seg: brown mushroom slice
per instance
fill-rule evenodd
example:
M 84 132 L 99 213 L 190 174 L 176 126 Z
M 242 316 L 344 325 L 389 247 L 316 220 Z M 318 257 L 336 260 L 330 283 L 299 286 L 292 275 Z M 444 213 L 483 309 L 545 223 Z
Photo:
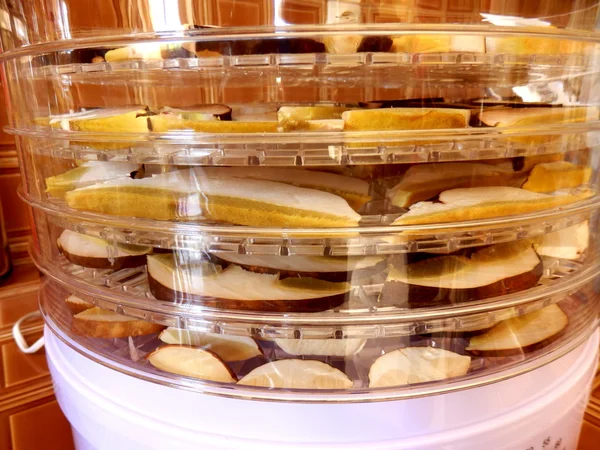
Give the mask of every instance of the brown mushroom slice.
M 253 358 L 262 355 L 262 351 L 254 339 L 244 336 L 227 335 L 196 331 L 186 330 L 169 327 L 161 332 L 159 339 L 166 344 L 177 345 L 183 345 L 197 347 L 209 350 L 217 355 L 224 361 L 241 361 Z
M 46 120 L 48 125 L 54 128 L 59 128 L 68 131 L 111 132 L 148 132 L 148 127 L 147 120 L 148 108 L 141 106 L 133 106 L 130 107 L 101 108 L 61 115 L 50 116 Z
M 470 111 L 466 109 L 436 108 L 383 108 L 381 109 L 367 109 L 346 111 L 341 115 L 345 123 L 344 131 L 367 131 L 390 130 L 417 130 L 463 128 L 468 127 L 470 116 Z
M 78 233 L 68 230 L 64 230 L 61 234 L 57 241 L 58 247 L 61 252 L 71 263 L 85 267 L 101 269 L 108 269 L 119 270 L 125 268 L 129 268 L 142 266 L 146 264 L 146 255 L 152 252 L 152 247 L 148 247 L 117 243 L 112 243 L 106 240 Z
M 502 321 L 486 332 L 472 337 L 466 350 L 472 353 L 481 354 L 494 353 L 500 355 L 514 351 L 518 353 L 526 351 L 555 337 L 567 327 L 569 319 L 559 306 L 553 304 L 539 310 L 527 314 Z
M 128 61 L 153 61 L 166 59 L 183 58 L 190 58 L 195 57 L 195 53 L 188 43 L 170 43 L 166 44 L 148 43 L 138 43 L 110 50 L 105 53 L 104 58 L 108 63 L 116 63 Z
M 223 121 L 228 121 L 232 119 L 232 109 L 228 106 L 221 104 L 203 104 L 182 108 L 162 107 L 157 116 L 153 116 L 155 119 L 163 116 L 161 115 L 175 117 L 187 120 L 200 121 L 216 120 Z
M 65 302 L 72 314 L 77 314 L 86 310 L 94 307 L 94 305 L 74 295 L 71 295 L 65 299 Z
M 46 185 L 46 192 L 53 197 L 62 198 L 69 191 L 97 183 L 122 178 L 131 178 L 133 173 L 140 169 L 139 164 L 93 161 L 89 161 L 73 169 L 59 175 L 49 177 L 45 179 Z
M 468 371 L 471 363 L 470 357 L 439 348 L 425 347 L 406 347 L 389 352 L 379 357 L 371 366 L 369 373 L 369 388 L 389 387 L 436 381 L 465 375 Z
M 578 224 L 563 229 L 558 231 L 546 234 L 533 246 L 539 255 L 557 258 L 573 260 L 581 258 L 584 253 L 587 249 L 589 245 L 590 237 L 589 222 L 585 221 Z
M 571 188 L 580 186 L 589 182 L 592 172 L 592 167 L 581 166 L 565 161 L 555 161 L 557 162 L 541 163 L 534 166 L 522 188 L 529 191 L 545 193 L 552 192 L 565 188 Z
M 440 35 L 406 35 L 393 38 L 392 51 L 402 53 L 437 53 L 458 52 L 485 53 L 485 44 L 483 36 L 471 35 Z
M 566 107 L 558 108 L 550 107 L 548 108 L 538 107 L 532 108 L 514 108 L 494 109 L 486 110 L 479 114 L 479 119 L 486 125 L 494 127 L 513 127 L 562 123 L 579 123 L 598 119 L 599 109 L 596 107 Z
M 158 299 L 168 301 L 192 300 L 206 305 L 220 308 L 265 311 L 309 312 L 326 310 L 338 306 L 344 302 L 351 287 L 349 283 L 336 283 L 310 278 L 288 278 L 280 280 L 278 275 L 252 272 L 247 271 L 236 265 L 231 265 L 224 269 L 219 266 L 206 262 L 178 265 L 171 254 L 149 255 L 148 262 L 148 275 L 151 292 Z
M 96 307 L 85 310 L 73 316 L 71 325 L 72 331 L 76 334 L 96 338 L 106 338 L 104 339 L 131 337 L 157 333 L 164 329 L 163 325 L 152 323 L 122 315 Z
M 203 173 L 212 178 L 231 177 L 277 182 L 310 189 L 315 189 L 336 195 L 346 200 L 351 207 L 357 210 L 372 198 L 369 192 L 370 187 L 368 182 L 356 178 L 327 172 L 281 167 L 274 168 L 268 167 L 205 167 L 197 169 L 198 173 Z
M 292 359 L 284 359 L 277 361 L 267 363 L 253 370 L 240 380 L 237 384 L 249 386 L 257 386 L 271 388 L 294 389 L 348 389 L 353 386 L 353 382 L 342 372 L 320 361 Z
M 363 348 L 366 343 L 366 339 L 275 339 L 275 343 L 283 350 L 287 353 L 291 355 L 303 356 L 307 355 L 316 356 L 327 356 L 346 357 L 351 356 L 357 353 Z
M 224 362 L 214 353 L 208 350 L 188 346 L 172 345 L 165 345 L 150 353 L 146 358 L 155 368 L 167 372 L 188 377 L 210 381 L 226 383 L 235 383 L 237 380 L 234 374 Z
M 278 273 L 281 279 L 289 277 L 309 277 L 336 282 L 347 281 L 352 279 L 359 280 L 372 276 L 386 269 L 386 258 L 381 256 L 360 256 L 338 257 L 306 256 L 294 255 L 290 256 L 262 255 L 243 255 L 231 253 L 218 254 L 219 263 L 223 261 L 223 265 L 232 264 L 238 265 L 246 270 L 262 273 Z
M 408 207 L 415 203 L 436 197 L 441 192 L 449 189 L 488 186 L 499 186 L 511 183 L 515 176 L 513 170 L 486 164 L 462 162 L 458 163 L 452 162 L 448 163 L 420 164 L 410 167 L 398 184 L 393 187 L 387 192 L 387 196 L 393 205 L 400 207 Z
M 530 241 L 518 241 L 505 244 L 499 244 L 478 250 L 469 258 L 464 256 L 448 255 L 426 259 L 400 267 L 392 267 L 389 273 L 381 293 L 381 300 L 390 304 L 408 304 L 412 307 L 419 307 L 479 300 L 487 298 L 521 291 L 536 286 L 543 272 L 543 264 L 534 250 Z
M 201 218 L 243 225 L 267 227 L 294 227 L 319 228 L 357 226 L 361 216 L 354 211 L 342 197 L 326 192 L 270 181 L 228 177 L 224 178 L 214 178 L 206 176 L 207 172 L 202 168 L 197 168 L 172 172 L 137 180 L 126 179 L 111 181 L 67 192 L 65 199 L 69 206 L 76 209 L 121 216 L 148 218 L 160 220 L 197 219 Z
M 584 190 L 572 193 L 553 195 L 537 193 L 514 187 L 499 186 L 483 187 L 462 188 L 445 191 L 439 195 L 439 202 L 420 202 L 411 206 L 408 212 L 397 218 L 393 225 L 407 225 L 454 222 L 482 219 L 514 215 L 556 208 L 571 203 L 591 197 L 594 193 L 588 190 Z
M 163 114 L 148 117 L 152 132 L 164 132 L 176 130 L 191 130 L 204 133 L 277 133 L 279 125 L 277 121 L 243 121 L 221 120 L 202 120 L 198 117 L 192 118 L 185 118 L 178 115 L 171 115 Z

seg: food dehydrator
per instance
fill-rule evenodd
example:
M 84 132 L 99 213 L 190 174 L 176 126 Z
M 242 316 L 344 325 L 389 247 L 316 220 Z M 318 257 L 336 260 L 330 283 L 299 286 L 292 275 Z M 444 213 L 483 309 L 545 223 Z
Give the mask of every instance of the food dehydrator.
M 77 450 L 240 449 L 575 449 L 598 353 L 600 158 L 600 36 L 595 31 L 600 5 L 593 1 L 498 2 L 494 1 L 244 0 L 1 1 L 3 79 L 23 177 L 21 196 L 31 207 L 34 229 L 31 256 L 44 275 L 39 302 L 46 325 L 46 349 L 58 400 L 72 426 Z

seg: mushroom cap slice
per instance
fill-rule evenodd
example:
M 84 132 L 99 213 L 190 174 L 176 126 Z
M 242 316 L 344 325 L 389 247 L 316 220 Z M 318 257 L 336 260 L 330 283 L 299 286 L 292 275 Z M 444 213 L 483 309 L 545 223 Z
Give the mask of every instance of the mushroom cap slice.
M 379 357 L 372 365 L 369 372 L 369 388 L 397 386 L 440 380 L 464 375 L 468 372 L 471 361 L 471 357 L 458 354 L 444 349 L 428 347 L 408 347 L 389 352 Z
M 204 380 L 226 383 L 236 383 L 236 377 L 225 363 L 214 353 L 208 350 L 182 345 L 164 345 L 148 355 L 146 358 L 153 366 L 160 370 L 171 373 Z
M 267 363 L 253 370 L 239 381 L 237 384 L 251 386 L 260 386 L 270 388 L 299 389 L 348 389 L 353 386 L 353 382 L 342 372 L 323 362 L 310 360 L 287 359 Z

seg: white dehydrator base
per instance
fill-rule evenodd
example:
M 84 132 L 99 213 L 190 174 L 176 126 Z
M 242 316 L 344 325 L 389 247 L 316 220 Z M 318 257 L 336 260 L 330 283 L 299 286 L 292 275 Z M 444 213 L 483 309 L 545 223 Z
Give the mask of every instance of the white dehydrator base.
M 581 423 L 597 361 L 599 338 L 598 332 L 573 351 L 549 364 L 517 377 L 489 385 L 457 392 L 398 401 L 348 404 L 307 404 L 242 400 L 207 395 L 143 381 L 100 365 L 73 350 L 46 328 L 46 349 L 58 401 L 73 428 L 77 450 L 234 450 L 332 449 L 347 450 L 431 450 L 572 449 L 576 447 Z

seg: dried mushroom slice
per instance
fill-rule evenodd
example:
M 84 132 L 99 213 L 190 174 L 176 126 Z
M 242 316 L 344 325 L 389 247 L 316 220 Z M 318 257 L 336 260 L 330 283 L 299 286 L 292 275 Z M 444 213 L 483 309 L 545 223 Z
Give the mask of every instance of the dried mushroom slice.
M 97 183 L 122 178 L 131 178 L 133 173 L 139 170 L 140 166 L 136 164 L 93 161 L 82 163 L 79 167 L 78 167 L 59 175 L 49 177 L 45 179 L 46 185 L 46 192 L 53 197 L 64 198 L 66 192 Z
M 200 218 L 243 225 L 266 227 L 295 227 L 319 228 L 357 226 L 361 216 L 354 211 L 343 198 L 329 193 L 270 181 L 236 178 L 208 178 L 204 169 L 198 168 L 173 172 L 137 180 L 123 179 L 95 185 L 71 191 L 66 194 L 65 199 L 70 208 L 113 215 L 168 220 Z
M 465 109 L 437 108 L 383 108 L 377 109 L 349 110 L 343 113 L 342 117 L 345 123 L 345 131 L 409 130 L 447 129 L 456 128 L 464 128 L 468 126 L 470 117 L 470 111 Z
M 557 162 L 541 163 L 534 166 L 522 188 L 530 191 L 543 193 L 552 192 L 565 188 L 572 188 L 580 186 L 589 182 L 592 172 L 592 167 L 581 166 L 565 161 L 555 161 Z
M 533 192 L 518 188 L 502 186 L 494 186 L 492 187 L 479 187 L 455 189 L 442 192 L 439 196 L 439 202 L 420 202 L 411 206 L 408 212 L 398 218 L 392 225 L 406 225 L 457 222 L 514 215 L 556 208 L 562 206 L 591 197 L 593 193 L 592 191 L 584 190 L 569 194 L 551 195 Z
M 155 118 L 160 118 L 161 115 L 170 116 L 183 119 L 197 121 L 205 121 L 214 120 L 227 121 L 232 120 L 232 110 L 229 106 L 221 104 L 202 104 L 200 105 L 190 106 L 183 108 L 162 107 Z
M 197 169 L 198 173 L 203 173 L 212 178 L 231 177 L 270 181 L 282 183 L 304 188 L 315 189 L 336 195 L 346 200 L 350 206 L 356 210 L 360 208 L 372 198 L 369 192 L 369 183 L 359 179 L 347 176 L 324 172 L 291 168 L 251 167 L 207 167 Z
M 319 120 L 342 119 L 342 113 L 353 108 L 342 106 L 334 106 L 317 105 L 313 106 L 282 106 L 278 109 L 277 114 L 279 122 L 283 123 L 287 121 L 300 121 Z
M 96 338 L 103 338 L 107 339 L 116 338 L 132 337 L 157 333 L 164 329 L 164 326 L 129 317 L 96 307 L 85 310 L 73 316 L 71 326 L 74 333 L 80 335 Z
M 165 345 L 160 347 L 146 357 L 147 361 L 153 366 L 158 369 L 167 372 L 188 377 L 210 381 L 226 383 L 234 383 L 237 381 L 236 377 L 228 366 L 214 353 L 208 350 L 188 346 L 176 345 Z
M 369 388 L 389 387 L 436 381 L 466 375 L 472 362 L 470 357 L 439 348 L 425 347 L 408 347 L 392 351 L 381 356 L 372 364 L 369 373 Z
M 141 106 L 126 107 L 102 108 L 68 114 L 51 116 L 48 118 L 41 118 L 36 120 L 39 124 L 43 124 L 69 131 L 110 132 L 116 133 L 121 132 L 148 132 L 148 127 L 147 120 L 148 108 Z
M 558 108 L 550 107 L 548 108 L 538 107 L 532 108 L 509 108 L 484 110 L 479 116 L 480 121 L 486 125 L 494 127 L 515 127 L 562 123 L 579 123 L 598 119 L 599 109 L 596 107 L 566 107 Z
M 365 346 L 366 339 L 276 339 L 275 342 L 280 348 L 290 355 L 301 356 L 309 355 L 312 356 L 329 356 L 344 357 L 351 356 L 357 353 Z
M 340 35 L 338 36 L 327 36 L 323 38 L 324 44 L 328 53 L 335 54 L 351 54 L 356 53 L 363 40 L 363 37 L 359 35 Z
M 381 301 L 392 304 L 403 304 L 407 302 L 412 307 L 418 307 L 478 300 L 521 291 L 536 286 L 543 272 L 543 264 L 534 250 L 530 241 L 517 241 L 504 244 L 498 244 L 478 250 L 468 258 L 464 256 L 448 255 L 427 259 L 403 266 L 391 268 L 381 293 Z
M 553 304 L 539 310 L 527 314 L 502 321 L 483 334 L 472 337 L 466 350 L 476 354 L 488 354 L 492 353 L 499 354 L 520 353 L 531 349 L 546 342 L 555 337 L 567 327 L 569 319 L 559 306 Z
M 398 53 L 437 53 L 458 52 L 485 53 L 485 42 L 483 36 L 471 35 L 443 35 L 406 35 L 393 38 L 393 44 L 391 50 Z
M 146 264 L 146 255 L 152 252 L 152 247 L 148 247 L 117 243 L 112 243 L 106 240 L 74 232 L 69 230 L 63 231 L 58 239 L 57 244 L 60 251 L 71 263 L 85 267 L 101 269 L 111 269 L 116 270 L 142 266 Z
M 336 283 L 310 278 L 288 278 L 280 280 L 278 275 L 249 272 L 236 265 L 231 265 L 224 269 L 217 265 L 207 262 L 188 264 L 178 264 L 173 255 L 160 254 L 148 256 L 148 274 L 150 289 L 157 299 L 168 301 L 189 300 L 220 308 L 262 311 L 283 311 L 306 312 L 321 311 L 333 308 L 343 303 L 351 287 L 349 283 Z
M 488 53 L 496 53 L 509 54 L 514 56 L 519 55 L 556 55 L 561 53 L 565 49 L 564 44 L 561 44 L 561 40 L 555 39 L 550 39 L 542 37 L 524 36 L 504 36 L 500 37 L 486 37 L 486 47 Z
M 554 232 L 546 234 L 533 246 L 539 255 L 558 258 L 573 260 L 581 258 L 588 247 L 590 239 L 589 221 L 585 221 L 576 225 Z
M 167 44 L 147 43 L 139 43 L 122 47 L 107 51 L 103 58 L 108 62 L 113 63 L 128 61 L 134 61 L 138 60 L 147 61 L 178 58 L 186 58 L 195 57 L 194 53 L 185 48 L 184 45 L 176 43 Z
M 292 359 L 285 359 L 262 365 L 252 371 L 240 380 L 237 384 L 249 386 L 257 386 L 271 388 L 296 389 L 348 389 L 353 386 L 353 382 L 342 372 L 320 361 Z
M 65 299 L 65 302 L 72 314 L 77 314 L 86 310 L 94 307 L 94 305 L 74 295 L 71 295 Z
M 178 115 L 164 114 L 148 117 L 151 130 L 155 132 L 164 132 L 178 130 L 191 130 L 204 133 L 274 133 L 278 131 L 279 125 L 277 121 L 243 121 L 221 120 L 205 120 L 197 115 L 192 118 L 185 118 Z
M 506 185 L 514 182 L 515 176 L 513 170 L 488 164 L 472 163 L 452 163 L 421 164 L 410 167 L 398 184 L 393 187 L 387 192 L 387 196 L 393 205 L 400 207 L 408 207 L 415 203 L 436 197 L 440 192 L 450 189 L 473 187 Z
M 281 279 L 289 277 L 310 277 L 329 281 L 338 282 L 363 279 L 381 272 L 386 268 L 386 258 L 381 256 L 370 256 L 362 257 L 358 256 L 342 257 L 300 256 L 243 255 L 231 253 L 224 253 L 217 256 L 221 265 L 235 264 L 246 270 L 262 273 L 278 273 Z
M 159 339 L 166 344 L 191 346 L 208 350 L 219 356 L 224 361 L 241 361 L 253 358 L 262 355 L 262 351 L 254 339 L 249 337 L 228 335 L 186 330 L 169 327 L 161 332 Z

